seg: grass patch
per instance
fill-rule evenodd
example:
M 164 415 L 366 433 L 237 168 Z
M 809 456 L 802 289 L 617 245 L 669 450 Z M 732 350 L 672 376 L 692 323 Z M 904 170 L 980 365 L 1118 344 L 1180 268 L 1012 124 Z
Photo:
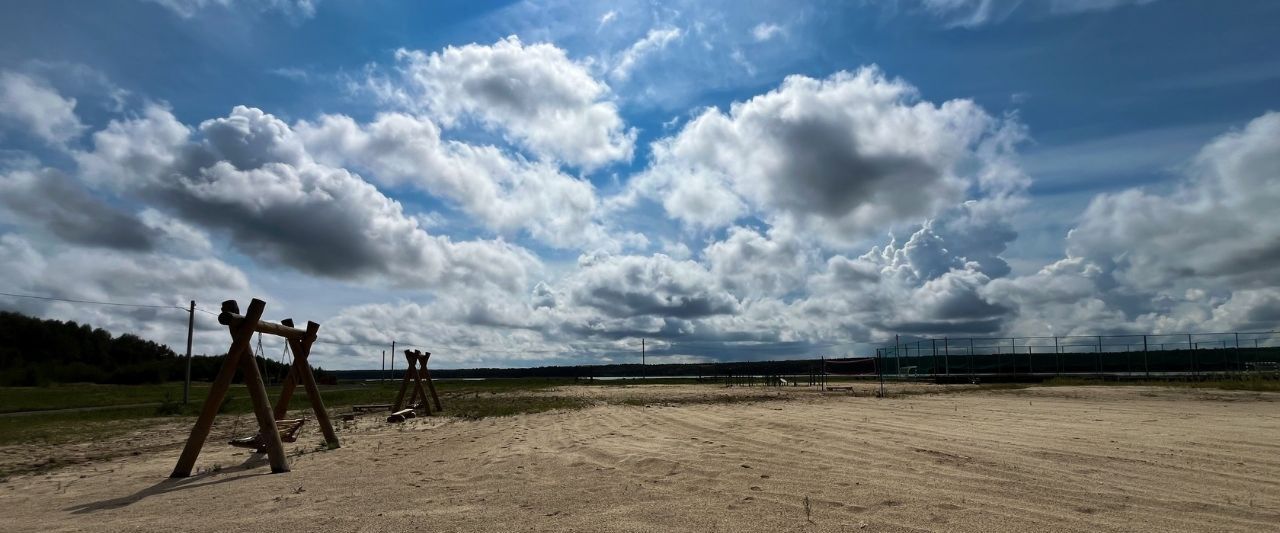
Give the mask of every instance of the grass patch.
M 1071 377 L 1057 377 L 1044 381 L 1042 386 L 1134 386 L 1209 389 L 1260 392 L 1280 392 L 1280 379 L 1254 376 L 1243 376 L 1239 379 L 1219 379 L 1198 381 L 1192 380 L 1149 380 L 1127 381 L 1112 381 Z
M 986 384 L 941 386 L 925 386 L 917 388 L 908 388 L 897 390 L 886 390 L 885 397 L 890 398 L 923 395 L 945 395 L 1026 389 L 1033 385 L 1025 383 L 990 383 Z
M 701 405 L 748 403 L 771 401 L 784 401 L 790 398 L 778 395 L 761 393 L 749 395 L 726 395 L 655 397 L 639 397 L 625 398 L 618 400 L 611 400 L 607 403 L 634 406 L 649 406 L 653 405 L 668 406 Z
M 191 401 L 185 405 L 181 404 L 182 383 L 171 383 L 162 385 L 121 385 L 63 384 L 46 387 L 0 387 L 0 414 L 15 413 L 0 417 L 0 445 L 20 443 L 64 444 L 111 436 L 171 420 L 175 417 L 191 417 L 198 413 L 208 392 L 208 383 L 192 383 Z M 446 380 L 435 382 L 446 408 L 445 415 L 479 418 L 579 407 L 580 400 L 523 394 L 574 383 L 573 379 L 509 379 L 477 381 Z M 374 383 L 344 383 L 319 387 L 326 406 L 331 411 L 345 409 L 358 404 L 392 403 L 399 391 L 399 382 L 378 382 Z M 243 414 L 253 411 L 250 397 L 244 385 L 232 385 L 219 411 L 224 414 Z M 292 410 L 309 410 L 309 401 L 303 387 L 297 387 L 290 403 Z M 268 397 L 274 402 L 279 395 L 279 386 L 268 387 Z
M 78 412 L 64 412 L 24 416 L 0 417 L 0 445 L 23 443 L 54 444 L 89 441 L 116 435 L 162 422 L 167 419 L 154 416 L 155 407 L 127 407 Z
M 521 394 L 473 393 L 471 394 L 449 394 L 442 397 L 442 403 L 445 408 L 443 415 L 475 420 L 490 417 L 499 417 L 542 412 L 560 409 L 581 409 L 591 404 L 586 400 L 572 397 L 529 395 Z
M 76 384 L 57 384 L 41 387 L 0 387 L 0 413 L 5 413 L 91 407 L 101 407 L 161 402 L 167 395 L 173 398 L 182 398 L 183 383 L 168 383 L 160 385 L 102 385 L 78 383 Z M 192 396 L 202 400 L 207 392 L 208 384 L 192 383 Z

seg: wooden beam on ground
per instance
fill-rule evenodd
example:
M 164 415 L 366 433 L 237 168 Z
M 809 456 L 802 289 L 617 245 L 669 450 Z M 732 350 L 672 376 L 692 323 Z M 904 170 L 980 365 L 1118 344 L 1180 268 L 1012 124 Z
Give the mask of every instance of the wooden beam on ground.
M 403 422 L 407 419 L 416 417 L 416 412 L 412 409 L 403 409 L 395 412 L 388 416 L 387 421 L 389 423 L 396 423 Z

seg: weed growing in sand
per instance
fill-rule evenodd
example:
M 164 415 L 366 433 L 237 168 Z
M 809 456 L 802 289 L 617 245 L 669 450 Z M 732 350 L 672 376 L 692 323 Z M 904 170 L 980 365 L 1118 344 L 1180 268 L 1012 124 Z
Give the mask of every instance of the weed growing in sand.
M 155 412 L 156 416 L 169 416 L 182 414 L 185 410 L 183 404 L 173 399 L 171 393 L 166 391 L 164 397 L 161 402 L 156 408 Z

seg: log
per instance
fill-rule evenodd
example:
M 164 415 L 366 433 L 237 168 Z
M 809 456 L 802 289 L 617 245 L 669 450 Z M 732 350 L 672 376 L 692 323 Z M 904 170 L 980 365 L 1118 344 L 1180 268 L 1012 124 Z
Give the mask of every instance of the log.
M 289 340 L 290 344 L 295 353 L 293 373 L 299 377 L 307 392 L 308 397 L 329 449 L 336 449 L 340 446 L 339 441 L 333 428 L 316 382 L 307 361 L 311 347 L 312 342 L 317 336 L 319 324 L 312 322 L 308 322 L 305 340 Z
M 430 352 L 426 352 L 421 358 L 422 374 L 425 379 L 435 405 L 436 411 L 438 412 L 442 411 L 441 405 L 434 383 L 427 365 L 431 354 Z
M 273 473 L 282 473 L 290 471 L 283 447 L 283 442 L 277 428 L 273 409 L 258 368 L 257 363 L 246 344 L 239 362 L 245 386 L 249 394 L 259 426 L 259 436 L 264 439 L 263 444 Z M 247 333 L 246 337 L 251 337 L 251 333 Z
M 307 332 L 303 330 L 272 322 L 259 320 L 254 324 L 254 331 L 256 332 L 274 335 L 293 340 L 302 340 L 306 338 Z M 232 327 L 233 329 L 241 323 L 245 317 L 225 310 L 217 316 L 219 324 Z
M 403 409 L 391 414 L 387 419 L 387 423 L 396 423 L 403 422 L 407 419 L 416 417 L 416 412 L 412 409 Z

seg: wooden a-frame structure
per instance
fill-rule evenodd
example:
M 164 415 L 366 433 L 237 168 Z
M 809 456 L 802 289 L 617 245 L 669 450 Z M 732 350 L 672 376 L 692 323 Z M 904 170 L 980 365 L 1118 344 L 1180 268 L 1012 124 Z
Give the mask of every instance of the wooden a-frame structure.
M 306 330 L 296 329 L 290 319 L 275 323 L 260 320 L 266 303 L 253 298 L 244 316 L 240 315 L 238 305 L 233 299 L 223 302 L 219 323 L 227 326 L 232 337 L 232 343 L 221 368 L 210 388 L 208 395 L 181 455 L 170 477 L 179 478 L 189 476 L 211 429 L 212 424 L 226 395 L 237 368 L 242 371 L 259 427 L 258 444 L 267 453 L 273 474 L 290 471 L 276 421 L 284 416 L 298 381 L 303 384 L 315 415 L 330 449 L 339 447 L 339 442 L 331 424 L 307 359 L 312 345 L 316 339 L 319 323 L 308 322 Z M 286 339 L 294 355 L 293 363 L 283 384 L 280 397 L 273 409 L 270 403 L 263 381 L 250 349 L 250 342 L 255 332 L 280 336 Z
M 392 409 L 393 413 L 400 411 L 405 407 L 405 395 L 412 379 L 414 388 L 407 405 L 414 406 L 421 404 L 426 410 L 426 414 L 431 414 L 431 408 L 426 391 L 423 387 L 423 379 L 426 379 L 426 387 L 430 392 L 431 399 L 434 403 L 436 411 L 442 411 L 441 404 L 427 365 L 431 353 L 405 349 L 404 353 L 408 363 L 402 382 L 402 386 Z

